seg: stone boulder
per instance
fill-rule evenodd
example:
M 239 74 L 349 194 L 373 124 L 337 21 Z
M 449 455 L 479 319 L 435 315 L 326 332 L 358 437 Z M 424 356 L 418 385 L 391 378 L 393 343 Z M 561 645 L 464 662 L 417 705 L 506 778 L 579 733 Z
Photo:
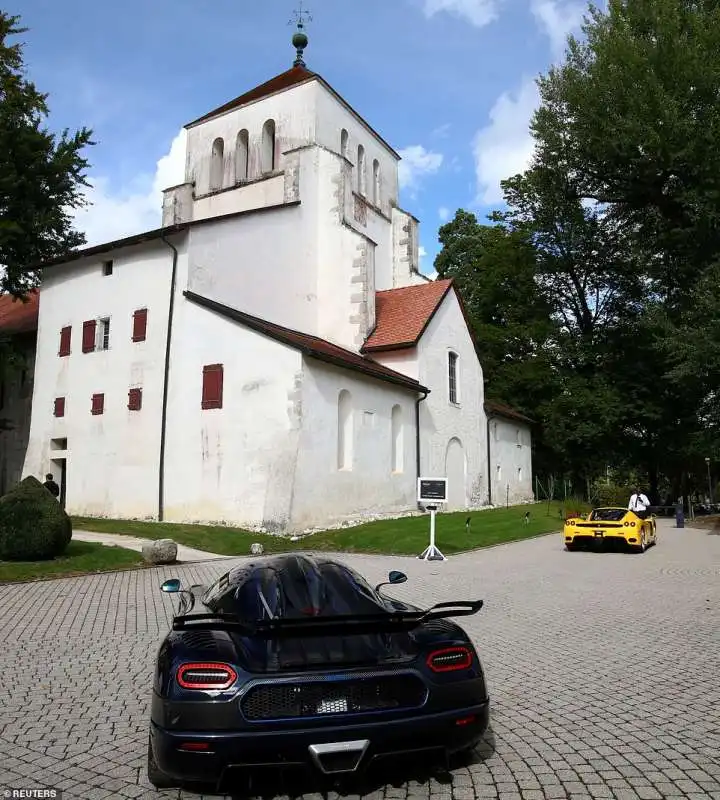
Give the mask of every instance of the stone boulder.
M 253 543 L 250 549 L 252 555 L 261 555 L 264 551 L 264 546 L 260 543 Z
M 161 539 L 143 544 L 142 549 L 142 555 L 145 562 L 152 564 L 171 564 L 175 562 L 177 558 L 178 547 L 176 543 L 169 539 Z

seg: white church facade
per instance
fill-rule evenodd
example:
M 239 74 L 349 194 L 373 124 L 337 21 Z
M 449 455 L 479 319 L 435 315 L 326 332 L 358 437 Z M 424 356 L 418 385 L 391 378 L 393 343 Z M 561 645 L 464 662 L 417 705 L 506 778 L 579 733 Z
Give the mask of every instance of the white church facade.
M 418 221 L 398 206 L 398 155 L 335 91 L 299 60 L 290 70 L 188 125 L 185 183 L 165 190 L 161 228 L 76 252 L 43 266 L 39 297 L 32 406 L 22 475 L 53 473 L 62 485 L 67 512 L 73 515 L 229 524 L 290 533 L 370 516 L 415 510 L 417 476 L 448 477 L 449 511 L 532 499 L 529 421 L 509 410 L 486 410 L 480 352 L 470 332 L 459 294 L 451 281 L 431 281 L 418 271 Z M 518 435 L 508 448 L 497 435 L 497 419 Z

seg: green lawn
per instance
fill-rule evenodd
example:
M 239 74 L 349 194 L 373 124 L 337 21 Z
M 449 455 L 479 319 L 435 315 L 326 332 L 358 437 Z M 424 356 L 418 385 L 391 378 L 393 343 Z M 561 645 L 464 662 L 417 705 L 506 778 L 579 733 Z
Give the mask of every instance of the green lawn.
M 261 542 L 266 552 L 283 552 L 293 550 L 304 550 L 402 555 L 419 555 L 429 543 L 429 515 L 372 522 L 341 530 L 321 532 L 292 543 L 289 539 L 258 534 L 231 527 L 131 521 L 73 517 L 74 529 L 130 535 L 153 539 L 170 538 L 180 544 L 223 555 L 247 555 L 253 542 Z M 493 510 L 438 514 L 436 520 L 436 545 L 446 555 L 562 530 L 561 503 L 542 503 Z M 522 518 L 530 510 L 530 524 L 525 525 Z M 466 532 L 466 520 L 470 517 L 470 526 Z
M 123 569 L 133 569 L 144 565 L 141 554 L 130 550 L 93 543 L 71 541 L 63 555 L 53 560 L 30 562 L 16 562 L 0 561 L 0 583 L 23 581 L 44 578 L 53 578 Z

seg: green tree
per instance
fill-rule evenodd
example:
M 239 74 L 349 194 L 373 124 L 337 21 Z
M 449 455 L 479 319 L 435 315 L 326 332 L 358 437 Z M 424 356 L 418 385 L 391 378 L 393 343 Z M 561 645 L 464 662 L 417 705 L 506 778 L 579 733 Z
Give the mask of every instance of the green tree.
M 58 138 L 43 125 L 48 114 L 47 95 L 39 93 L 34 84 L 26 78 L 20 43 L 9 44 L 9 39 L 27 31 L 18 27 L 19 17 L 0 12 L 0 265 L 3 269 L 0 279 L 0 290 L 22 298 L 38 282 L 37 273 L 26 271 L 32 265 L 62 254 L 85 243 L 85 236 L 72 228 L 72 210 L 85 205 L 82 187 L 88 185 L 85 176 L 87 161 L 80 155 L 83 148 L 91 143 L 91 132 L 85 128 L 73 134 L 64 131 Z
M 82 148 L 92 144 L 90 131 L 84 128 L 71 135 L 65 130 L 58 138 L 43 125 L 48 113 L 47 96 L 38 92 L 34 84 L 26 78 L 21 45 L 8 41 L 27 30 L 18 26 L 19 18 L 0 11 L 0 294 L 8 293 L 25 301 L 29 290 L 38 285 L 38 273 L 27 268 L 85 244 L 85 236 L 72 228 L 71 211 L 85 205 L 82 187 L 88 185 L 84 174 L 88 163 L 81 155 Z M 13 340 L 0 332 L 0 380 L 8 375 L 20 362 Z M 0 431 L 8 425 L 0 419 Z
M 620 230 L 631 233 L 637 253 L 645 264 L 648 293 L 660 297 L 668 308 L 682 308 L 693 283 L 720 251 L 720 110 L 716 92 L 720 81 L 720 5 L 712 0 L 681 2 L 677 0 L 608 0 L 607 13 L 592 6 L 584 27 L 585 41 L 570 38 L 566 60 L 538 81 L 542 101 L 532 123 L 540 165 L 562 160 L 566 175 L 572 175 L 572 189 L 579 197 L 599 201 Z

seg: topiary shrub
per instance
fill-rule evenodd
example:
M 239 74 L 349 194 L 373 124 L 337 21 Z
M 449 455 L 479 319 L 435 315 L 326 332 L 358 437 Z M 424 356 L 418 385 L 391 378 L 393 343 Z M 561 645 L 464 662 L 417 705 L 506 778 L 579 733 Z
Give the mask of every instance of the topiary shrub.
M 29 476 L 0 498 L 0 560 L 13 561 L 31 561 L 51 559 L 63 553 L 72 537 L 72 522 L 59 503 L 36 478 Z

